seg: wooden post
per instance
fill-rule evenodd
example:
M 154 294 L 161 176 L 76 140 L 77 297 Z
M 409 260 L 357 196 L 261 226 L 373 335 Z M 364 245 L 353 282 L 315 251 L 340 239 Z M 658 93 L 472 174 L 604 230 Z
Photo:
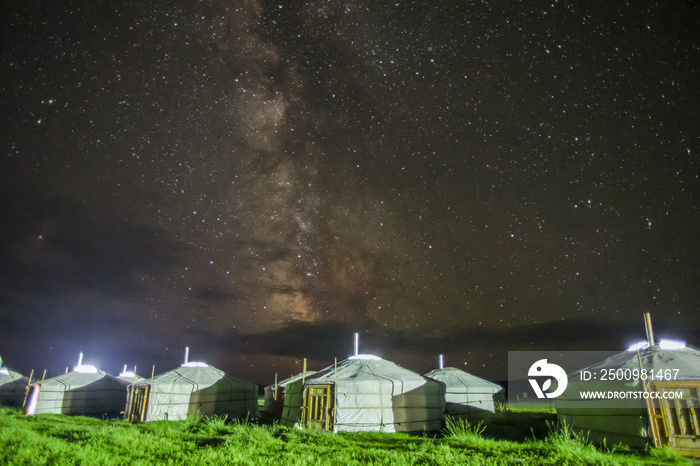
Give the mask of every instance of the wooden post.
M 649 346 L 653 346 L 654 344 L 654 339 L 652 326 L 650 313 L 648 312 L 644 314 L 645 327 L 646 331 L 647 339 Z
M 273 397 L 273 399 L 276 403 L 277 399 L 278 381 L 278 375 L 279 374 L 275 373 L 275 379 Z
M 306 398 L 305 379 L 307 364 L 306 358 L 303 358 L 302 381 L 301 387 L 302 391 L 302 426 L 306 427 L 306 421 L 308 417 L 307 414 L 307 410 L 308 408 L 306 404 L 307 400 Z
M 337 395 L 338 391 L 337 376 L 337 357 L 334 357 L 334 393 L 333 400 L 334 404 L 333 409 L 333 427 L 334 433 L 336 429 L 337 413 Z
M 129 404 L 127 408 L 126 419 L 129 421 L 131 421 L 133 405 L 134 405 L 134 388 L 136 377 L 136 366 L 134 366 L 134 376 L 132 380 L 131 389 L 130 393 Z M 126 372 L 126 365 L 125 368 L 124 372 Z
M 143 422 L 147 418 L 146 413 L 146 406 L 150 407 L 150 396 L 152 391 L 152 387 L 154 375 L 155 365 L 153 365 L 152 370 L 152 374 L 150 384 L 147 388 L 147 393 L 144 394 L 144 399 L 141 412 L 140 419 Z
M 25 395 L 22 407 L 24 411 L 25 408 L 26 410 L 26 406 L 30 389 L 34 371 L 34 369 L 32 369 L 28 380 L 27 386 L 25 390 Z
M 660 437 L 654 416 L 653 402 L 650 396 L 647 396 L 646 401 L 649 423 L 650 421 L 650 426 L 654 440 L 655 447 L 661 447 Z M 644 370 L 643 365 L 641 359 L 640 351 L 638 348 L 637 352 L 638 362 L 640 370 L 640 374 Z M 644 390 L 648 395 L 649 389 L 648 380 L 644 379 L 642 381 Z

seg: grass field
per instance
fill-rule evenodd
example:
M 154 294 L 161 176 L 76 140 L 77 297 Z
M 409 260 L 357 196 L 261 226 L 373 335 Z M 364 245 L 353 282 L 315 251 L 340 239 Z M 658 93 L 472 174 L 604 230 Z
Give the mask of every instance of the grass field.
M 284 464 L 289 465 L 331 464 L 354 465 L 374 465 L 549 464 L 553 465 L 608 464 L 687 464 L 686 460 L 667 449 L 652 449 L 634 452 L 618 447 L 601 451 L 575 435 L 566 426 L 552 427 L 546 437 L 517 442 L 484 438 L 483 427 L 458 421 L 449 422 L 441 434 L 433 437 L 402 434 L 372 433 L 336 434 L 282 427 L 277 424 L 258 425 L 241 422 L 228 422 L 223 418 L 203 419 L 192 418 L 185 421 L 166 421 L 131 424 L 125 421 L 49 415 L 25 416 L 18 410 L 0 407 L 0 464 L 15 465 L 156 465 L 164 464 L 211 465 L 231 464 L 250 465 Z

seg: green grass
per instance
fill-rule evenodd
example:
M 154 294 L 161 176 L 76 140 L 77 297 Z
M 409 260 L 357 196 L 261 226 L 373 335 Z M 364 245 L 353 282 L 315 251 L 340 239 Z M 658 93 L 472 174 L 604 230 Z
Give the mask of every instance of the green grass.
M 460 420 L 448 420 L 444 432 L 434 437 L 379 433 L 336 433 L 288 428 L 277 425 L 258 425 L 217 417 L 208 419 L 193 417 L 185 421 L 163 421 L 134 424 L 119 420 L 105 421 L 88 418 L 51 415 L 24 416 L 20 411 L 0 407 L 0 464 L 17 465 L 163 465 L 171 464 L 206 465 L 232 464 L 249 465 L 285 464 L 294 465 L 323 464 L 356 465 L 545 464 L 671 464 L 687 462 L 666 448 L 635 452 L 625 449 L 600 451 L 565 426 L 550 425 L 550 435 L 543 440 L 516 442 L 483 438 L 484 426 L 480 424 L 473 425 Z
M 503 401 L 497 403 L 497 410 L 503 412 L 507 411 L 516 412 L 532 412 L 553 413 L 557 412 L 552 401 L 523 401 L 517 402 Z

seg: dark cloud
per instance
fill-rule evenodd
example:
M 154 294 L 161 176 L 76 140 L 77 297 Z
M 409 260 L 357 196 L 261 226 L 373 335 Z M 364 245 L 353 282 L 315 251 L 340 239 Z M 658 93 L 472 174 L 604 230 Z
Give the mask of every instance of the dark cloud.
M 197 344 L 202 346 L 227 348 L 232 351 L 256 354 L 271 354 L 285 357 L 327 360 L 335 356 L 343 358 L 352 353 L 353 334 L 359 331 L 361 340 L 361 352 L 383 354 L 400 353 L 433 354 L 442 353 L 463 353 L 502 345 L 503 351 L 556 350 L 563 348 L 594 351 L 622 351 L 630 344 L 646 338 L 640 315 L 640 325 L 633 329 L 627 322 L 596 322 L 580 319 L 573 321 L 558 320 L 525 327 L 497 328 L 458 328 L 446 330 L 442 328 L 421 328 L 411 331 L 392 329 L 367 321 L 354 325 L 342 322 L 295 322 L 271 331 L 254 334 L 246 333 L 231 328 L 222 335 L 203 330 L 192 334 Z M 657 325 L 657 337 L 693 336 L 700 328 L 682 329 L 672 322 L 662 322 Z
M 143 292 L 147 286 L 142 282 L 144 277 L 165 277 L 183 261 L 188 249 L 162 229 L 120 219 L 91 205 L 58 198 L 49 198 L 30 190 L 11 190 L 3 186 L 0 198 L 4 200 L 0 215 L 0 224 L 9 225 L 1 244 L 0 287 L 6 294 L 30 294 L 62 293 L 79 290 L 117 296 Z
M 232 292 L 220 289 L 210 287 L 198 290 L 197 294 L 197 298 L 206 301 L 210 301 L 216 303 L 228 303 L 232 302 L 237 303 L 246 297 L 245 294 L 237 292 Z

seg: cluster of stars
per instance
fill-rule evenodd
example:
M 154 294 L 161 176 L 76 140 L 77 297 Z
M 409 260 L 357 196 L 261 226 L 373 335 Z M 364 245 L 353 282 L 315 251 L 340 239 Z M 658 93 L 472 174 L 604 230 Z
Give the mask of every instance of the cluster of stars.
M 8 162 L 3 178 L 64 206 L 61 214 L 9 215 L 23 220 L 6 255 L 25 265 L 64 260 L 80 275 L 92 260 L 62 249 L 79 242 L 97 257 L 149 257 L 114 269 L 124 271 L 119 280 L 105 271 L 104 281 L 139 282 L 137 287 L 109 291 L 137 303 L 146 298 L 154 321 L 177 327 L 178 316 L 187 316 L 182 332 L 265 332 L 303 322 L 323 325 L 333 321 L 406 333 L 427 328 L 438 334 L 456 329 L 521 329 L 555 320 L 636 319 L 641 309 L 673 314 L 697 301 L 692 245 L 698 233 L 697 89 L 698 30 L 692 6 L 544 2 L 504 7 L 486 2 L 329 2 L 317 0 L 297 3 L 130 5 L 86 5 L 78 8 L 25 5 L 9 7 L 2 20 L 8 41 L 2 43 L 4 132 L 1 145 Z M 105 241 L 70 226 L 72 216 L 100 218 L 102 232 L 118 224 L 127 239 Z M 115 243 L 138 251 L 111 253 Z M 40 285 L 27 291 L 37 295 L 48 293 Z M 88 287 L 78 278 L 68 288 Z

